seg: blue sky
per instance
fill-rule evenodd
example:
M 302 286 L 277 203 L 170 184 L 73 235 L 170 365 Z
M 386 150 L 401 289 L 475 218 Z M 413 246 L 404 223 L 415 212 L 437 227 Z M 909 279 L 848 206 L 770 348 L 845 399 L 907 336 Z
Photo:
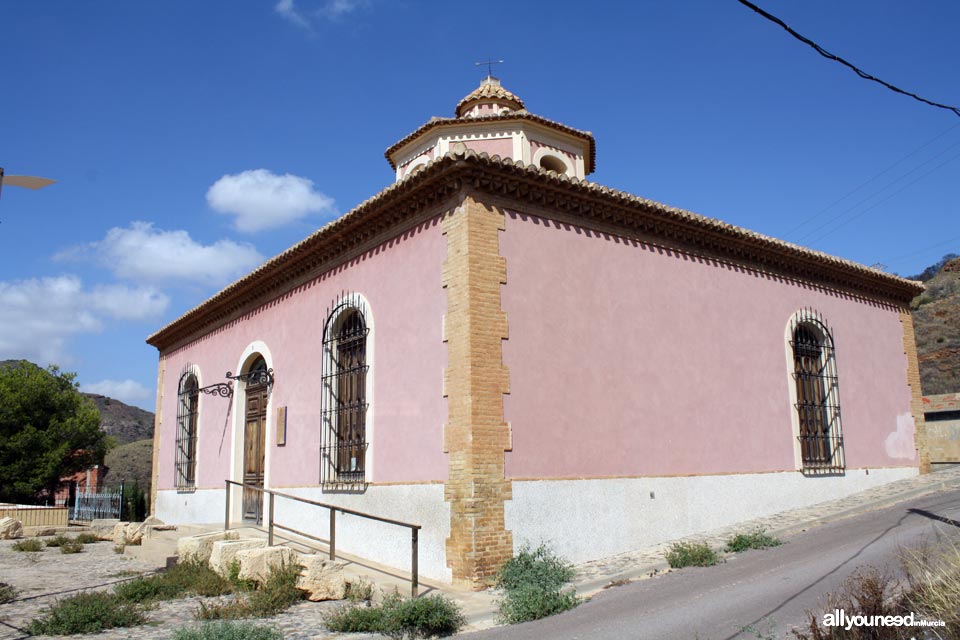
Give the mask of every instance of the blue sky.
M 186 1 L 165 2 L 9 2 L 0 7 L 0 164 L 8 173 L 52 177 L 59 182 L 41 191 L 5 187 L 0 202 L 0 358 L 25 358 L 77 372 L 81 386 L 153 410 L 157 354 L 143 339 L 228 283 L 393 182 L 383 151 L 434 115 L 451 116 L 458 100 L 477 86 L 484 74 L 473 62 L 490 58 L 507 60 L 494 73 L 537 114 L 595 133 L 597 144 L 596 182 L 905 275 L 917 273 L 949 251 L 960 252 L 960 117 L 890 92 L 825 59 L 734 0 L 612 3 L 534 2 L 424 3 L 377 0 Z M 759 0 L 763 7 L 821 45 L 885 80 L 938 102 L 960 106 L 956 70 L 960 57 L 960 4 L 951 0 L 847 2 Z

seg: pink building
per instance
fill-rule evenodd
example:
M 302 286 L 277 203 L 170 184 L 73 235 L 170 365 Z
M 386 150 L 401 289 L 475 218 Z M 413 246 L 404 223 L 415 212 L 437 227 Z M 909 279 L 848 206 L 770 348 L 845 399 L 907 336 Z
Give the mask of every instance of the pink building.
M 529 113 L 520 99 L 489 78 L 457 105 L 454 118 L 434 118 L 386 151 L 397 182 L 149 337 L 160 353 L 154 474 L 156 514 L 167 522 L 216 522 L 224 518 L 227 479 L 420 525 L 420 572 L 432 578 L 483 585 L 520 544 L 545 541 L 573 562 L 597 558 L 777 511 L 813 504 L 926 471 L 918 370 L 909 304 L 921 284 L 586 181 L 596 162 L 592 135 Z M 403 569 L 410 568 L 408 531 L 345 515 L 338 520 L 337 548 Z M 279 500 L 276 520 L 323 538 L 328 534 L 322 511 Z M 233 490 L 230 520 L 261 519 L 263 504 Z

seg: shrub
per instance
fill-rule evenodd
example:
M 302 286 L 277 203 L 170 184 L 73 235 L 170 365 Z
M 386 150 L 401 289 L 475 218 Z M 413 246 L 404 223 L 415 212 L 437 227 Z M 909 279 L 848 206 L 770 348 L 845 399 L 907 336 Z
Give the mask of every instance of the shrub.
M 466 622 L 458 606 L 451 600 L 438 594 L 417 598 L 405 599 L 398 595 L 388 597 L 382 605 L 384 626 L 381 632 L 391 638 L 399 639 L 406 638 L 423 638 L 442 637 L 455 634 Z
M 943 638 L 960 638 L 960 609 L 957 605 L 960 600 L 960 543 L 954 542 L 943 544 L 935 548 L 920 549 L 906 552 L 903 563 L 907 576 L 909 588 L 905 595 L 905 601 L 908 609 L 929 620 L 943 620 L 946 626 L 937 630 Z
M 95 535 L 91 533 L 85 532 L 86 533 L 81 533 L 76 536 L 75 540 L 83 544 L 90 544 L 100 542 L 102 541 Z
M 251 617 L 268 617 L 278 614 L 303 599 L 305 593 L 296 587 L 301 566 L 294 564 L 274 568 L 263 585 L 247 595 L 229 603 L 208 605 L 202 602 L 194 617 L 201 620 L 210 620 L 233 619 Z
M 15 600 L 19 594 L 19 591 L 11 585 L 6 583 L 0 582 L 0 604 L 3 604 L 11 602 Z
M 113 591 L 123 602 L 140 603 L 174 599 L 186 593 L 191 593 L 203 596 L 215 596 L 230 593 L 232 590 L 228 582 L 207 566 L 199 563 L 186 562 L 175 565 L 165 572 L 151 576 L 141 577 L 116 586 Z
M 382 607 L 351 606 L 336 609 L 324 616 L 324 624 L 330 631 L 345 633 L 378 633 L 385 627 L 383 611 Z
M 50 610 L 46 617 L 33 620 L 28 627 L 28 632 L 32 635 L 64 635 L 94 633 L 108 629 L 133 626 L 145 623 L 146 619 L 136 606 L 123 602 L 112 594 L 104 592 L 84 592 L 57 602 Z
M 200 596 L 216 596 L 231 593 L 233 590 L 229 582 L 204 563 L 198 562 L 182 562 L 175 565 L 162 575 L 168 582 L 179 587 L 184 591 L 194 593 Z
M 444 637 L 457 633 L 465 623 L 465 619 L 457 604 L 442 595 L 434 595 L 418 598 L 406 599 L 397 594 L 386 598 L 382 605 L 376 607 L 356 606 L 336 610 L 325 617 L 325 624 L 330 631 L 355 633 L 359 632 L 380 633 L 394 639 Z
M 345 599 L 353 603 L 368 602 L 373 598 L 374 586 L 372 583 L 361 578 L 355 581 L 347 582 L 345 590 Z
M 23 552 L 39 552 L 43 550 L 43 544 L 38 538 L 30 538 L 17 541 L 11 547 L 14 551 Z
M 718 563 L 718 556 L 714 550 L 704 543 L 697 543 L 681 542 L 671 545 L 666 555 L 666 559 L 669 565 L 673 568 L 680 568 L 690 566 L 697 566 L 704 567 L 714 565 Z
M 550 549 L 543 544 L 531 551 L 529 546 L 524 546 L 515 557 L 507 561 L 498 572 L 496 586 L 505 590 L 505 597 L 497 602 L 499 612 L 498 618 L 501 623 L 513 624 L 538 619 L 570 609 L 578 605 L 580 600 L 573 589 L 561 591 L 574 576 L 573 567 L 560 558 Z
M 72 540 L 63 534 L 59 534 L 54 537 L 50 539 L 45 542 L 45 546 L 49 548 L 54 548 L 62 546 L 64 543 L 68 543 Z
M 175 631 L 172 640 L 282 640 L 282 634 L 278 631 L 262 626 L 229 622 L 212 622 L 203 624 L 196 628 L 182 628 Z
M 837 609 L 843 609 L 847 616 L 893 616 L 907 613 L 902 606 L 900 598 L 889 598 L 895 586 L 888 576 L 872 568 L 859 568 L 845 581 L 838 592 L 827 595 L 823 613 L 832 613 Z M 808 610 L 808 624 L 806 629 L 792 629 L 793 636 L 799 640 L 872 640 L 879 637 L 889 640 L 907 639 L 912 637 L 912 627 L 886 627 L 854 626 L 848 631 L 844 626 L 821 626 L 820 622 L 824 617 Z M 877 635 L 878 629 L 884 633 L 881 637 Z
M 143 603 L 176 598 L 183 593 L 183 589 L 167 580 L 161 575 L 146 577 L 142 577 L 117 585 L 114 589 L 115 595 L 121 600 L 128 603 Z
M 514 624 L 538 619 L 556 614 L 576 607 L 579 603 L 579 598 L 574 591 L 546 590 L 528 584 L 520 587 L 508 593 L 507 597 L 498 602 L 498 618 L 501 623 Z
M 68 539 L 59 546 L 61 554 L 71 554 L 83 552 L 84 544 L 76 540 L 72 539 Z
M 542 544 L 532 552 L 528 546 L 522 547 L 516 556 L 507 561 L 498 572 L 496 586 L 509 591 L 527 585 L 535 585 L 545 590 L 558 589 L 573 578 L 574 572 L 572 566 L 561 559 L 548 547 Z
M 746 534 L 738 534 L 732 537 L 727 543 L 726 550 L 730 552 L 741 552 L 750 549 L 763 549 L 781 545 L 782 543 L 778 538 L 771 536 L 762 528 L 758 528 L 754 532 Z

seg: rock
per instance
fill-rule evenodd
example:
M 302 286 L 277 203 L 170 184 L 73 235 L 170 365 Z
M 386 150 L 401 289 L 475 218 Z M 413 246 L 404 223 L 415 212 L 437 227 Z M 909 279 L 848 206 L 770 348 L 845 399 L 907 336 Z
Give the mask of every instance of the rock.
M 10 517 L 6 517 L 1 519 L 0 520 L 0 539 L 13 539 L 23 537 L 23 527 L 21 521 Z
M 307 598 L 313 602 L 344 599 L 346 594 L 347 582 L 343 574 L 343 562 L 329 560 L 326 556 L 312 555 L 302 555 L 299 560 L 302 567 L 296 586 L 307 593 Z
M 129 522 L 117 522 L 114 526 L 111 536 L 111 538 L 116 546 L 125 546 L 127 542 L 126 532 Z
M 193 562 L 206 563 L 209 561 L 212 549 L 214 543 L 221 540 L 235 540 L 239 538 L 239 534 L 235 531 L 227 531 L 225 532 L 216 532 L 189 536 L 179 539 L 177 547 L 177 553 L 180 562 Z
M 22 535 L 25 537 L 34 537 L 53 536 L 60 532 L 65 532 L 65 529 L 61 528 L 58 532 L 58 528 L 54 526 L 44 525 L 36 525 L 32 526 L 23 527 Z
M 89 526 L 91 533 L 101 540 L 112 540 L 115 526 L 120 522 L 118 519 L 94 519 Z
M 126 542 L 127 545 L 138 545 L 142 544 L 142 539 L 148 525 L 145 523 L 129 523 L 126 528 L 125 532 Z
M 294 550 L 286 547 L 273 546 L 256 549 L 248 549 L 237 552 L 236 557 L 240 564 L 239 579 L 264 583 L 272 570 L 276 567 L 295 564 L 299 564 L 301 555 Z
M 159 526 L 157 525 L 166 525 L 163 521 L 155 516 L 152 515 L 148 517 L 143 521 L 143 525 Z
M 224 577 L 229 576 L 230 570 L 234 562 L 238 562 L 237 557 L 238 552 L 246 549 L 265 548 L 267 545 L 267 541 L 263 539 L 242 539 L 238 540 L 218 540 L 213 543 L 209 561 L 210 566 L 215 572 Z

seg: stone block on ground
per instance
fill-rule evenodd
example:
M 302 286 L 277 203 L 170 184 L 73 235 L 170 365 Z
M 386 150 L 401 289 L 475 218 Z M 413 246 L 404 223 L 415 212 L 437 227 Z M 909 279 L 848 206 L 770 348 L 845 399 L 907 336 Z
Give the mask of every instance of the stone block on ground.
M 95 519 L 90 523 L 89 528 L 91 533 L 101 540 L 113 540 L 113 535 L 115 527 L 120 521 L 117 519 Z
M 272 570 L 278 567 L 299 564 L 300 560 L 300 554 L 294 550 L 286 547 L 273 546 L 257 549 L 248 549 L 240 551 L 235 555 L 240 564 L 238 579 L 254 581 L 261 584 L 265 582 Z
M 310 554 L 312 555 L 301 555 L 299 561 L 302 568 L 297 583 L 297 587 L 306 592 L 308 600 L 316 602 L 330 600 L 340 600 L 345 598 L 347 586 L 347 582 L 343 572 L 344 562 L 332 560 L 324 556 Z
M 124 521 L 119 521 L 114 526 L 111 536 L 111 538 L 116 546 L 125 546 L 127 538 L 126 539 L 127 526 L 131 523 Z
M 210 557 L 214 543 L 221 540 L 235 540 L 239 538 L 239 534 L 235 531 L 225 531 L 223 532 L 216 532 L 184 537 L 179 540 L 177 546 L 177 553 L 180 562 L 194 562 L 205 563 L 209 562 Z
M 10 517 L 6 517 L 1 519 L 0 520 L 0 539 L 13 539 L 23 537 L 23 527 L 21 521 Z
M 263 548 L 267 547 L 267 541 L 263 539 L 240 539 L 236 540 L 218 540 L 213 543 L 209 561 L 210 566 L 215 572 L 224 577 L 227 577 L 234 562 L 238 562 L 237 555 L 241 550 Z
M 155 516 L 151 515 L 146 518 L 143 522 L 144 525 L 149 525 L 156 526 L 165 524 L 163 521 Z
M 35 537 L 54 536 L 61 532 L 64 532 L 65 528 L 48 525 L 36 525 L 30 526 L 23 527 L 23 537 Z

